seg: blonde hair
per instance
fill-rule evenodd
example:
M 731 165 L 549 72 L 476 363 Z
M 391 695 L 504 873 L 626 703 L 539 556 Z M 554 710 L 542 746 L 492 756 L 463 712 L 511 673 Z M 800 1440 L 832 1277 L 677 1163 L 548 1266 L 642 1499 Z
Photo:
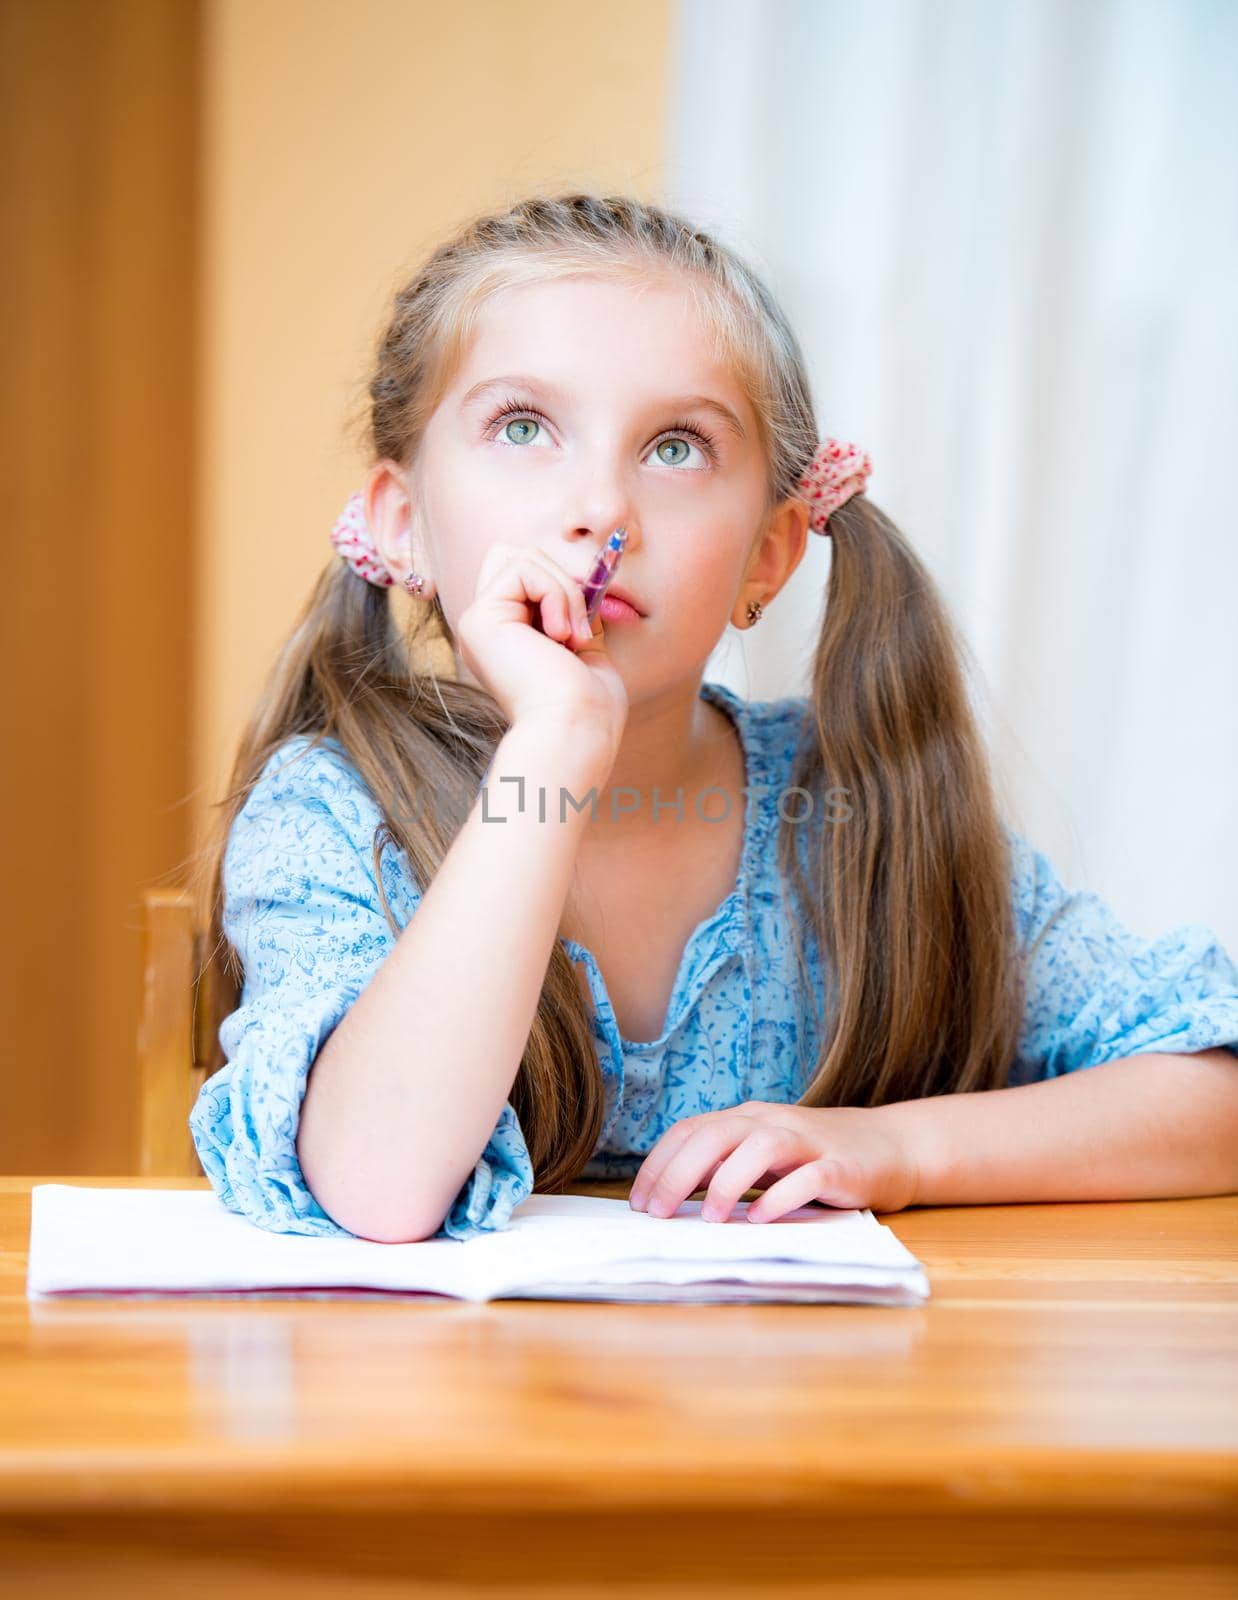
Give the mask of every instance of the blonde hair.
M 819 1055 L 801 1105 L 862 1105 L 1004 1085 L 1015 1048 L 1022 1002 L 1004 835 L 982 744 L 968 702 L 958 640 L 932 579 L 892 522 L 863 494 L 832 515 L 833 555 L 807 717 L 791 783 L 806 789 L 824 814 L 826 787 L 841 786 L 854 798 L 851 820 L 825 828 L 805 864 L 794 819 L 781 824 L 777 860 L 820 953 L 823 982 L 817 994 L 795 916 L 789 917 L 806 1003 L 821 1015 Z M 368 453 L 408 466 L 415 485 L 418 445 L 488 300 L 498 289 L 585 274 L 644 282 L 671 279 L 688 290 L 717 355 L 728 362 L 753 407 L 767 463 L 767 510 L 794 494 L 819 441 L 805 364 L 794 333 L 767 288 L 736 254 L 674 213 L 631 197 L 573 193 L 525 199 L 500 214 L 477 216 L 438 249 L 397 293 L 368 388 Z M 232 1006 L 243 973 L 221 929 L 223 855 L 230 827 L 271 753 L 294 734 L 339 740 L 385 819 L 373 842 L 374 875 L 392 931 L 399 933 L 382 886 L 381 851 L 395 844 L 424 892 L 466 819 L 507 722 L 491 695 L 425 665 L 435 645 L 454 642 L 438 598 L 415 606 L 403 638 L 392 621 L 387 590 L 369 584 L 333 555 L 316 584 L 243 735 L 206 862 L 210 949 L 221 954 Z M 603 1119 L 603 1082 L 586 999 L 563 945 L 556 940 L 511 1098 L 528 1146 L 539 1192 L 560 1190 L 577 1177 L 595 1148 Z M 414 800 L 427 789 L 448 801 L 427 808 Z

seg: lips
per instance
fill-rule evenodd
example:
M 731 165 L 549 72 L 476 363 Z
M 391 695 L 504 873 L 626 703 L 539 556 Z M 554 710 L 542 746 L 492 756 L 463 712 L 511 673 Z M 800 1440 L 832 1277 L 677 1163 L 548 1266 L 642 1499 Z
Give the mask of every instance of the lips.
M 625 588 L 618 584 L 611 584 L 604 590 L 603 598 L 612 597 L 624 601 L 642 617 L 646 614 L 643 608 Z

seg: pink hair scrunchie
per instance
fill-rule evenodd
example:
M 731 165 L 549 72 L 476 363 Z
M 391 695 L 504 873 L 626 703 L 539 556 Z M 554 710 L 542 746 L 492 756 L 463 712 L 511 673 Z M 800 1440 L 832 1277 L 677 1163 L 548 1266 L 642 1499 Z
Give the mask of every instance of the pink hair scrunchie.
M 828 535 L 828 518 L 854 494 L 866 492 L 866 480 L 873 468 L 869 455 L 854 444 L 830 438 L 821 441 L 812 461 L 799 481 L 799 487 L 812 508 L 810 528 L 823 535 Z
M 376 547 L 365 516 L 363 491 L 358 491 L 351 495 L 330 533 L 331 541 L 340 556 L 344 558 L 358 576 L 377 586 L 392 587 L 396 581 Z
M 799 481 L 799 487 L 811 508 L 810 528 L 827 536 L 830 515 L 855 494 L 865 492 L 866 480 L 872 470 L 871 457 L 853 444 L 827 437 L 819 446 L 812 461 Z M 397 581 L 379 553 L 365 518 L 363 492 L 357 491 L 349 498 L 330 535 L 333 547 L 359 577 L 377 586 L 392 587 Z

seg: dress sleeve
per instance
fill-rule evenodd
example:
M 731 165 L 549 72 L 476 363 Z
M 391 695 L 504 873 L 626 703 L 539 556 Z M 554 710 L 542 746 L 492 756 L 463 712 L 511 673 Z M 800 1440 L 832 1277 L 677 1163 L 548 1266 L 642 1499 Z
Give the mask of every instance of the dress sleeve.
M 309 1071 L 324 1042 L 394 947 L 395 937 L 383 911 L 372 866 L 371 841 L 382 816 L 352 764 L 318 746 L 298 756 L 299 737 L 274 752 L 232 824 L 224 856 L 222 925 L 242 960 L 244 979 L 239 1007 L 222 1022 L 218 1037 L 227 1063 L 203 1083 L 188 1120 L 203 1169 L 223 1204 L 270 1231 L 353 1237 L 323 1210 L 304 1181 L 294 1145 Z M 463 1239 L 508 1226 L 512 1209 L 533 1191 L 531 1159 L 511 1101 L 506 1102 L 489 1141 L 435 1236 Z M 382 856 L 385 889 L 397 924 L 403 928 L 421 893 L 390 847 Z
M 1065 888 L 1047 857 L 1016 832 L 1006 829 L 1011 848 L 1013 906 L 1027 977 L 1026 1001 L 1011 1083 L 1037 1081 L 1137 1053 L 1191 1053 L 1221 1046 L 1238 1055 L 1238 970 L 1210 927 L 1196 923 L 1175 926 L 1155 939 L 1143 939 L 1126 928 L 1099 895 Z

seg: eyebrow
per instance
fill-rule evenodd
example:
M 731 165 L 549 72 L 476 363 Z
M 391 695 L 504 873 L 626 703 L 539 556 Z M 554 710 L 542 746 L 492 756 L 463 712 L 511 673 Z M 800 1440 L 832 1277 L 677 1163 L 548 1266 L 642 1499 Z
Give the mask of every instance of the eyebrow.
M 666 397 L 660 403 L 666 410 L 691 409 L 708 412 L 742 440 L 747 440 L 747 432 L 735 412 L 713 396 L 699 394 Z M 490 389 L 502 387 L 524 388 L 557 400 L 563 400 L 563 391 L 556 386 L 529 375 L 519 374 L 508 374 L 485 379 L 473 385 L 462 398 L 461 409 L 466 409 Z

